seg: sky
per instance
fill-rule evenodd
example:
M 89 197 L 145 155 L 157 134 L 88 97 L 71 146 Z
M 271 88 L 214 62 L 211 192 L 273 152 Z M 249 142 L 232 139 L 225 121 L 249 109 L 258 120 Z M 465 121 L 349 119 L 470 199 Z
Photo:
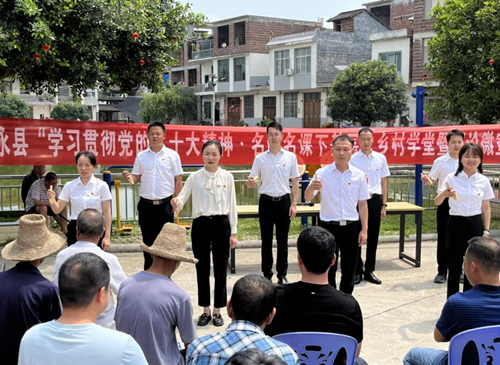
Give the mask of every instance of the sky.
M 257 15 L 300 20 L 317 21 L 318 17 L 323 17 L 326 26 L 326 19 L 336 16 L 340 12 L 363 8 L 362 4 L 374 1 L 372 0 L 271 0 L 233 0 L 232 2 L 227 0 L 179 0 L 183 3 L 190 3 L 194 12 L 204 14 L 210 22 L 234 17 L 244 15 Z

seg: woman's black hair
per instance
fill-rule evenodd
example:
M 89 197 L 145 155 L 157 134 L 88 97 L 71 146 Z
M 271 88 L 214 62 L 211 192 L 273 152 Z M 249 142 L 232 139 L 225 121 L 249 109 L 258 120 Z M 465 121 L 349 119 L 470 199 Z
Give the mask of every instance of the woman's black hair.
M 222 156 L 222 152 L 223 150 L 221 145 L 219 141 L 214 140 L 210 140 L 206 142 L 205 142 L 202 147 L 202 153 L 204 152 L 205 148 L 211 145 L 215 145 L 219 150 L 221 156 Z
M 75 157 L 75 161 L 77 165 L 78 163 L 78 161 L 81 156 L 85 156 L 89 159 L 92 166 L 96 167 L 97 165 L 97 160 L 95 154 L 89 151 L 79 151 Z
M 463 172 L 463 165 L 461 161 L 464 154 L 468 152 L 470 150 L 473 155 L 475 156 L 479 156 L 481 161 L 477 169 L 480 173 L 483 173 L 482 165 L 483 159 L 483 150 L 481 146 L 475 143 L 468 143 L 464 144 L 459 152 L 459 156 L 458 159 L 459 163 L 458 168 L 455 174 L 456 177 L 462 170 Z

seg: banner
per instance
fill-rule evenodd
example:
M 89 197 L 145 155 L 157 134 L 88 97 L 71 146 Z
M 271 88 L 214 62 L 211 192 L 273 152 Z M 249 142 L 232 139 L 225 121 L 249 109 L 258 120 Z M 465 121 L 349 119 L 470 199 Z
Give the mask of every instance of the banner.
M 147 124 L 112 123 L 0 118 L 0 165 L 31 165 L 35 164 L 56 165 L 75 165 L 74 157 L 77 152 L 85 150 L 95 152 L 99 165 L 133 165 L 136 154 L 149 146 L 147 135 Z M 447 152 L 446 132 L 457 127 L 466 133 L 466 142 L 474 142 L 480 144 L 484 151 L 484 163 L 500 163 L 500 125 L 475 125 L 473 126 L 453 126 L 414 128 L 403 127 L 393 128 L 372 128 L 374 135 L 373 149 L 384 154 L 390 164 L 430 164 L 438 157 Z M 183 165 L 202 165 L 201 147 L 205 141 L 214 139 L 220 141 L 224 150 L 220 165 L 251 165 L 255 156 L 268 149 L 266 129 L 262 127 L 236 127 L 180 125 L 165 125 L 166 129 L 165 145 L 179 153 Z M 356 141 L 359 128 L 285 128 L 282 143 L 284 148 L 296 154 L 300 164 L 328 164 L 333 161 L 331 153 L 333 137 L 346 133 Z M 356 143 L 355 151 L 359 150 Z

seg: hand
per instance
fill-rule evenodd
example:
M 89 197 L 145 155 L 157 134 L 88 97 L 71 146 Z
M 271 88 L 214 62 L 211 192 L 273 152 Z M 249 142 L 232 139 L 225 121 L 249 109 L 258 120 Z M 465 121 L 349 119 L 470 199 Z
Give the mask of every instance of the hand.
M 110 237 L 105 236 L 102 241 L 101 244 L 102 249 L 103 251 L 107 251 L 109 249 L 110 245 Z
M 292 203 L 292 205 L 290 207 L 289 212 L 289 216 L 290 220 L 294 218 L 295 217 L 297 212 L 297 208 L 296 204 Z
M 321 192 L 322 187 L 322 183 L 321 181 L 316 179 L 310 183 L 311 188 L 316 191 Z
M 446 197 L 451 198 L 456 196 L 456 191 L 452 188 L 454 187 L 451 187 L 447 188 L 444 192 L 443 190 L 443 195 Z
M 359 246 L 365 245 L 367 242 L 367 231 L 365 230 L 361 230 L 358 237 L 358 242 Z
M 257 179 L 250 177 L 249 177 L 246 182 L 246 186 L 249 188 L 256 188 L 258 185 L 258 179 Z
M 384 204 L 381 209 L 381 220 L 384 220 L 387 214 L 386 210 L 386 206 Z
M 230 249 L 234 249 L 236 247 L 237 243 L 237 239 L 236 234 L 231 234 L 230 239 Z
M 422 173 L 421 176 L 421 180 L 425 183 L 423 184 L 429 185 L 433 185 L 433 181 L 429 176 Z
M 49 200 L 50 203 L 51 198 L 55 199 L 56 197 L 56 193 L 52 190 L 47 190 L 47 197 Z
M 170 203 L 173 208 L 174 212 L 181 209 L 178 208 L 180 202 L 178 198 L 172 198 L 170 202 Z
M 135 183 L 134 175 L 130 173 L 126 170 L 125 169 L 122 173 L 123 178 L 128 182 L 132 184 L 136 184 Z

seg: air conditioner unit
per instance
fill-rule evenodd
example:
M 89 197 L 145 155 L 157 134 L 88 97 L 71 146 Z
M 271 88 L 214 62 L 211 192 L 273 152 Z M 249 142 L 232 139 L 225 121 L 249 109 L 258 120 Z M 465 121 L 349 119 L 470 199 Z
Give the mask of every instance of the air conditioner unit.
M 294 74 L 294 69 L 285 69 L 285 75 L 290 76 Z

